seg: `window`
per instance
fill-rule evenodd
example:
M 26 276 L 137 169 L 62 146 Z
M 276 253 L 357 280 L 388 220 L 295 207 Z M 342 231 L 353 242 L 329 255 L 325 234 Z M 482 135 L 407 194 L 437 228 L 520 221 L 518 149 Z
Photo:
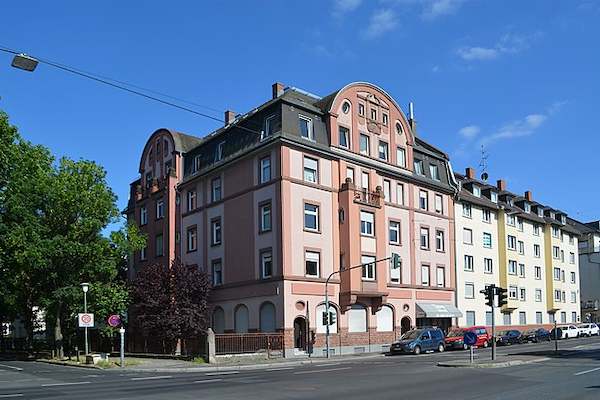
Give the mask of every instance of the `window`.
M 401 122 L 396 122 L 396 133 L 400 135 L 403 133 L 403 128 L 401 124 L 399 123 Z
M 218 143 L 215 153 L 215 162 L 218 161 L 222 160 L 223 156 L 223 151 L 225 143 L 226 142 L 222 142 Z
M 263 135 L 260 139 L 264 139 L 271 136 L 281 128 L 280 120 L 278 116 L 277 115 L 273 115 L 268 117 L 265 121 L 265 129 Z
M 470 299 L 474 299 L 475 292 L 474 285 L 473 283 L 465 283 L 465 298 Z
M 221 181 L 220 177 L 218 177 L 211 180 L 211 201 L 214 202 L 221 200 Z
M 490 210 L 484 209 L 482 211 L 482 217 L 484 222 L 491 222 L 491 214 Z
M 396 193 L 396 200 L 399 205 L 403 205 L 404 203 L 404 188 L 403 184 L 399 183 L 397 184 Z
M 565 271 L 563 270 L 561 270 L 561 281 L 564 282 L 565 282 Z
M 414 163 L 414 170 L 416 174 L 423 176 L 424 174 L 423 161 L 421 160 L 416 160 L 415 158 Z
M 146 225 L 148 221 L 147 212 L 147 208 L 144 206 L 140 208 L 140 225 Z
M 313 130 L 312 121 L 310 118 L 300 115 L 299 118 L 299 129 L 301 136 L 302 137 L 309 140 L 314 140 L 314 135 Z
M 351 105 L 348 101 L 344 102 L 342 106 L 342 110 L 344 114 L 348 114 L 349 110 L 350 112 Z
M 513 285 L 509 286 L 509 299 L 517 299 L 517 294 L 518 290 L 517 286 L 511 286 Z
M 364 116 L 365 114 L 365 108 L 364 104 L 359 103 L 358 108 L 359 115 Z
M 540 289 L 535 289 L 535 301 L 537 302 L 541 302 L 542 300 L 542 290 Z
M 564 262 L 565 261 L 564 254 L 564 250 L 560 250 L 560 258 L 561 262 Z
M 542 324 L 543 322 L 542 312 L 536 312 L 536 324 Z
M 566 312 L 561 312 L 561 323 L 566 323 Z
M 147 248 L 145 245 L 140 251 L 140 260 L 142 261 L 147 260 Z
M 568 236 L 569 240 L 569 244 L 573 245 L 574 243 L 574 239 L 573 235 L 569 234 Z
M 163 218 L 164 216 L 165 209 L 164 202 L 162 199 L 156 201 L 156 219 Z
M 340 126 L 339 129 L 339 145 L 342 147 L 346 148 L 350 148 L 350 132 L 348 128 Z
M 540 280 L 541 278 L 541 267 L 539 266 L 534 266 L 534 277 L 535 279 Z
M 429 167 L 431 177 L 433 180 L 440 181 L 439 169 L 437 165 L 430 164 Z
M 150 188 L 152 186 L 153 180 L 153 176 L 152 172 L 150 172 L 146 174 L 146 188 Z
M 475 324 L 475 311 L 466 311 L 466 325 L 467 327 L 474 326 Z
M 359 150 L 360 154 L 366 155 L 369 156 L 370 154 L 370 137 L 364 134 L 360 134 L 359 141 Z
M 516 237 L 511 235 L 508 235 L 507 240 L 507 245 L 508 249 L 512 250 L 516 250 Z
M 517 262 L 513 260 L 509 260 L 508 269 L 508 274 L 512 275 L 516 275 L 517 273 Z
M 517 218 L 517 222 L 518 230 L 522 232 L 523 232 L 524 228 L 523 221 L 521 218 Z
M 361 186 L 363 190 L 369 190 L 369 173 L 365 171 L 362 171 L 361 174 Z
M 421 285 L 424 286 L 429 286 L 430 282 L 430 270 L 428 265 L 422 265 L 421 268 Z
M 272 230 L 272 210 L 271 203 L 267 203 L 259 206 L 259 213 L 260 221 L 259 232 L 266 232 Z
M 571 315 L 572 323 L 576 323 L 577 321 L 577 314 L 576 312 L 572 312 Z
M 493 260 L 489 258 L 484 258 L 484 273 L 491 274 L 493 273 Z
M 305 203 L 304 206 L 304 229 L 314 231 L 319 231 L 319 207 L 316 205 Z
M 526 319 L 526 312 L 520 311 L 519 314 L 519 324 L 521 325 L 525 325 L 527 324 Z
M 187 229 L 187 251 L 189 252 L 196 251 L 197 249 L 197 229 L 196 227 L 192 227 Z
M 443 252 L 445 247 L 444 242 L 445 244 L 444 237 L 444 231 L 440 230 L 436 230 L 436 251 Z
M 260 160 L 260 183 L 265 183 L 271 180 L 271 161 L 270 157 L 265 157 Z
M 421 190 L 419 193 L 419 205 L 420 209 L 424 210 L 428 210 L 428 192 L 426 191 Z
M 540 226 L 538 224 L 534 224 L 533 227 L 533 234 L 537 236 L 541 235 L 540 234 Z
M 371 115 L 371 119 L 375 121 L 377 120 L 377 110 L 372 108 L 370 110 Z
M 471 271 L 471 273 L 474 269 L 474 260 L 473 256 L 469 255 L 465 255 L 464 258 L 464 270 L 467 271 Z
M 393 268 L 393 266 L 391 262 L 390 264 L 390 282 L 395 283 L 401 283 L 401 278 L 402 262 L 400 259 L 400 263 L 399 268 Z M 399 257 L 399 255 L 394 253 L 392 253 L 392 257 Z
M 520 301 L 526 301 L 526 289 L 524 288 L 520 288 L 519 291 L 519 297 Z
M 492 312 L 490 311 L 486 311 L 485 315 L 486 319 L 486 324 L 487 326 L 491 326 L 492 324 Z
M 422 227 L 424 228 L 420 228 L 420 245 L 421 249 L 425 249 L 428 250 L 429 248 L 429 228 Z
M 576 274 L 575 272 L 571 272 L 570 275 L 570 282 L 572 283 L 576 283 Z
M 213 286 L 218 286 L 223 284 L 223 275 L 222 264 L 221 260 L 213 260 L 212 263 L 212 280 Z
M 355 179 L 354 168 L 348 167 L 346 169 L 346 178 L 350 178 L 353 183 L 355 183 Z
M 475 197 L 481 197 L 481 188 L 479 186 L 473 185 L 472 188 L 472 192 Z
M 383 182 L 383 186 L 384 198 L 385 201 L 390 202 L 391 200 L 391 184 L 390 180 L 385 179 Z
M 472 210 L 471 205 L 467 203 L 463 203 L 462 206 L 463 212 L 463 216 L 469 218 L 473 217 L 472 216 Z
M 553 258 L 555 259 L 559 259 L 560 257 L 560 250 L 558 246 L 553 246 Z
M 492 191 L 491 193 L 490 191 L 490 199 L 493 203 L 497 203 L 498 200 L 497 193 Z
M 511 315 L 512 317 L 511 313 L 504 313 L 503 316 L 503 324 L 506 325 L 511 325 L 512 320 Z
M 308 157 L 304 157 L 304 181 L 315 183 L 318 183 L 318 160 Z
M 367 256 L 363 255 L 361 258 L 362 270 L 362 280 L 375 280 L 376 272 L 376 267 L 375 262 L 376 258 L 373 256 Z
M 524 242 L 522 241 L 518 241 L 518 248 L 519 254 L 523 255 L 525 252 Z
M 392 332 L 394 329 L 394 322 L 393 309 L 389 306 L 383 305 L 376 313 L 376 321 L 377 325 L 376 328 L 377 332 Z
M 569 260 L 570 264 L 575 264 L 575 253 L 571 252 L 570 252 L 569 256 Z
M 273 272 L 273 264 L 272 253 L 271 249 L 266 251 L 262 251 L 260 255 L 261 275 L 262 278 L 268 278 L 272 276 Z
M 439 214 L 443 214 L 443 198 L 441 195 L 437 194 L 435 196 L 435 212 Z
M 492 236 L 490 233 L 484 232 L 483 235 L 483 246 L 486 248 L 491 248 L 492 246 Z
M 400 244 L 400 223 L 395 221 L 390 221 L 389 224 L 389 242 L 392 244 Z
M 196 191 L 194 190 L 189 190 L 187 193 L 187 211 L 191 211 L 195 209 L 196 207 Z
M 218 218 L 211 221 L 211 245 L 213 246 L 220 245 L 221 243 L 221 220 L 222 219 Z
M 570 295 L 571 299 L 571 303 L 576 303 L 577 301 L 577 293 L 575 291 L 571 291 Z
M 515 226 L 515 216 L 513 215 L 508 215 L 507 218 L 507 225 L 511 226 Z
M 463 228 L 463 243 L 472 245 L 473 243 L 473 233 L 471 229 Z
M 388 115 L 386 113 L 382 113 L 382 121 L 383 125 L 388 125 Z
M 402 167 L 406 167 L 406 152 L 404 148 L 398 147 L 397 146 L 396 157 L 396 161 L 398 166 Z
M 163 240 L 163 236 L 162 234 L 158 234 L 155 238 L 155 255 L 156 257 L 160 257 L 164 255 Z
M 306 276 L 316 277 L 320 277 L 320 253 L 312 251 L 305 251 L 305 272 Z
M 552 236 L 556 238 L 558 238 L 560 235 L 560 231 L 558 227 L 554 226 L 552 226 Z
M 550 324 L 554 324 L 555 322 L 555 314 L 553 313 L 548 313 L 549 317 L 549 322 Z
M 367 312 L 365 308 L 360 305 L 356 304 L 351 306 L 351 309 L 347 311 L 348 317 L 348 332 L 367 332 Z
M 380 141 L 379 140 L 378 151 L 378 155 L 381 160 L 387 161 L 388 159 L 388 145 L 386 142 Z
M 534 244 L 534 255 L 536 258 L 540 258 L 541 256 L 541 250 L 540 245 L 536 244 Z
M 561 291 L 556 289 L 554 291 L 554 300 L 558 302 L 562 301 L 561 300 Z
M 531 209 L 530 204 L 528 203 L 524 203 L 524 210 L 526 213 L 530 213 Z
M 374 214 L 370 212 L 365 211 L 361 211 L 360 213 L 361 229 L 361 234 L 363 235 L 370 236 L 374 236 Z

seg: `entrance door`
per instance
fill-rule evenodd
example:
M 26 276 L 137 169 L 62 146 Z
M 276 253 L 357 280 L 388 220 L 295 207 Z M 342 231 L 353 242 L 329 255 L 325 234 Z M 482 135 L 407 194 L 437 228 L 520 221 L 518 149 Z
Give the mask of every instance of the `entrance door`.
M 305 318 L 301 317 L 297 317 L 294 321 L 294 347 L 298 349 L 306 350 L 306 322 Z
M 403 334 L 407 332 L 411 329 L 411 320 L 410 318 L 405 316 L 401 320 L 401 334 Z

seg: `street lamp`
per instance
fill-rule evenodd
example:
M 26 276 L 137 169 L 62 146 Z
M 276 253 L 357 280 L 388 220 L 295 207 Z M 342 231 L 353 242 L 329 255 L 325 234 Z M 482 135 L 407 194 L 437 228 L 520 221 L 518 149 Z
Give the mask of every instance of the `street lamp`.
M 23 53 L 15 55 L 11 64 L 13 67 L 27 71 L 31 72 L 35 70 L 39 62 L 38 60 L 34 58 Z
M 83 289 L 84 299 L 84 313 L 87 314 L 87 293 L 89 289 L 89 283 L 81 283 L 82 291 Z M 88 352 L 88 328 L 86 327 L 84 328 L 85 332 L 85 353 L 87 356 Z

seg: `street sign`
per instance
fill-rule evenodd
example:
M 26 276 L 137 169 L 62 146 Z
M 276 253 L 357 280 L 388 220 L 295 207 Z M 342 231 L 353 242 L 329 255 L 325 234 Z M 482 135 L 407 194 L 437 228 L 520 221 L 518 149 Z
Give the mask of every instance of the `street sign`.
M 472 346 L 476 344 L 477 340 L 477 336 L 474 332 L 470 331 L 466 332 L 465 333 L 463 339 L 463 343 L 467 345 Z
M 121 319 L 120 315 L 114 314 L 112 315 L 110 315 L 107 321 L 108 325 L 112 327 L 117 327 L 121 325 Z
M 88 313 L 79 313 L 78 316 L 79 327 L 82 328 L 93 328 L 94 326 L 94 314 Z

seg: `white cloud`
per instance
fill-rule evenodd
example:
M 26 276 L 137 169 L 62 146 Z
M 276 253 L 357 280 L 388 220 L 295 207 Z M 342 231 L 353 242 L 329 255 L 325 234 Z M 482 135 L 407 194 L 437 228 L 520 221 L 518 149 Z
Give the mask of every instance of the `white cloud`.
M 465 46 L 460 48 L 456 51 L 458 56 L 467 61 L 483 61 L 495 59 L 505 54 L 515 54 L 527 49 L 542 35 L 538 32 L 531 35 L 520 35 L 509 33 L 502 36 L 495 45 L 487 47 L 477 46 Z
M 424 1 L 425 5 L 421 16 L 425 19 L 434 19 L 440 16 L 452 14 L 464 3 L 464 0 L 432 0 L 428 1 Z
M 340 16 L 346 13 L 351 12 L 358 8 L 362 2 L 362 0 L 334 0 L 333 8 L 333 12 L 334 16 Z
M 395 29 L 398 24 L 397 16 L 393 10 L 389 9 L 381 9 L 376 11 L 370 18 L 368 26 L 364 32 L 364 36 L 370 39 L 378 37 L 386 33 Z
M 471 139 L 475 137 L 479 134 L 480 130 L 479 126 L 473 125 L 469 125 L 464 127 L 459 130 L 459 134 L 465 138 L 466 139 Z

